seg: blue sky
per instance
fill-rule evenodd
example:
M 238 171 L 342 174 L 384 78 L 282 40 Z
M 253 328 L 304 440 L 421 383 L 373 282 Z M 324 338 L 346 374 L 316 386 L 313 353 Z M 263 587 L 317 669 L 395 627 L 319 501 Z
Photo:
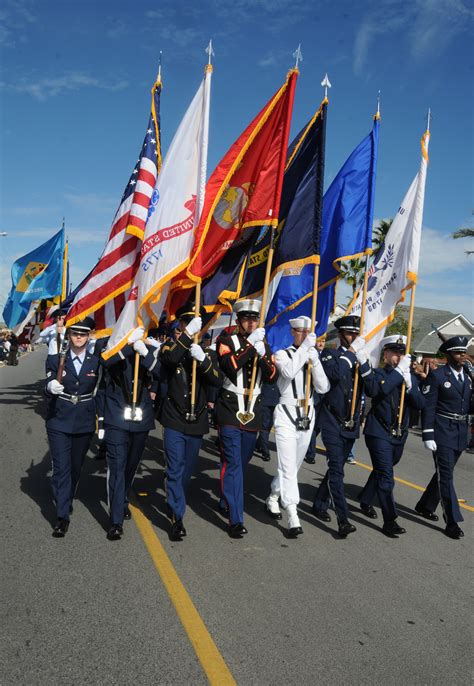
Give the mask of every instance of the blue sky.
M 160 2 L 153 0 L 52 1 L 4 0 L 0 11 L 1 193 L 0 229 L 9 235 L 0 239 L 0 309 L 10 286 L 10 263 L 58 231 L 64 215 L 70 242 L 71 270 L 73 285 L 92 267 L 101 252 L 122 193 L 142 143 L 150 108 L 150 90 L 157 70 L 159 51 L 163 50 L 162 136 L 164 152 L 200 82 L 206 57 L 204 49 L 212 37 L 215 51 L 210 123 L 209 174 L 244 127 L 283 82 L 299 42 L 303 54 L 293 116 L 292 134 L 296 133 L 317 108 L 322 98 L 321 80 L 327 70 L 331 83 L 326 152 L 326 188 L 352 149 L 369 130 L 380 88 L 382 117 L 375 213 L 376 218 L 393 217 L 419 166 L 420 146 L 428 106 L 433 110 L 432 131 L 417 305 L 447 309 L 473 317 L 472 259 L 464 255 L 470 241 L 453 241 L 449 235 L 461 226 L 472 226 L 472 94 L 473 72 L 472 29 L 473 9 L 468 0 L 338 0 L 314 2 L 303 0 L 235 0 L 230 3 L 215 0 Z

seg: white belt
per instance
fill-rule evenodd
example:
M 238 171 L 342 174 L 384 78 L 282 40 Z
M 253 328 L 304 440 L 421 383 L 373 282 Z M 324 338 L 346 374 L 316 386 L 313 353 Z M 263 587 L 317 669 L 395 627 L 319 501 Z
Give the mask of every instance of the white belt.
M 245 396 L 249 396 L 250 389 L 243 389 L 239 388 L 232 383 L 228 378 L 226 378 L 223 385 L 224 389 L 232 392 L 238 395 Z M 253 395 L 255 397 L 259 395 L 261 391 L 259 386 L 255 385 Z

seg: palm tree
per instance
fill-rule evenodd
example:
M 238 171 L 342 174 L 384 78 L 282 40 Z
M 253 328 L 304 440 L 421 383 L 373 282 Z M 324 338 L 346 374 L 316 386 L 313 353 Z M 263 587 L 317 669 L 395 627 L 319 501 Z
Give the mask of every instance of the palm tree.
M 354 296 L 363 283 L 365 267 L 365 258 L 358 258 L 349 260 L 340 263 L 340 271 L 341 277 L 346 283 L 350 285 Z M 379 224 L 373 229 L 372 250 L 372 255 L 374 260 L 384 241 L 387 233 L 394 219 L 387 220 L 380 220 Z

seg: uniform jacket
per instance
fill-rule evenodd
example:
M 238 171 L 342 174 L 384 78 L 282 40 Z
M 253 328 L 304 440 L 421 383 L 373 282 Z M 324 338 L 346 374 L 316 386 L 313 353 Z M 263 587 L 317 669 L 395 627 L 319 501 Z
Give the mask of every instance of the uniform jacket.
M 224 374 L 224 385 L 220 390 L 216 405 L 216 418 L 219 426 L 235 426 L 242 429 L 253 431 L 259 431 L 262 427 L 261 392 L 261 383 L 266 382 L 276 382 L 278 375 L 270 348 L 265 341 L 265 355 L 258 359 L 257 367 L 258 371 L 251 410 L 256 415 L 252 420 L 243 426 L 236 416 L 238 412 L 247 410 L 247 396 L 234 392 L 230 386 L 235 386 L 249 389 L 251 382 L 253 360 L 257 353 L 253 345 L 249 343 L 246 337 L 239 333 L 232 334 L 224 332 L 218 337 L 216 347 L 219 364 Z
M 406 392 L 402 424 L 403 433 L 401 437 L 397 437 L 392 434 L 392 429 L 396 428 L 398 424 L 397 419 L 403 381 L 403 376 L 389 365 L 373 370 L 369 364 L 365 362 L 360 369 L 366 395 L 372 399 L 371 408 L 367 416 L 363 434 L 384 439 L 395 445 L 399 445 L 406 442 L 408 431 L 409 414 L 408 406 L 422 411 L 425 404 L 424 398 L 419 388 L 418 378 L 411 373 L 412 389 Z
M 149 431 L 154 428 L 154 406 L 150 396 L 149 391 L 152 381 L 159 376 L 158 349 L 152 346 L 147 345 L 148 353 L 145 357 L 140 357 L 138 384 L 137 406 L 142 409 L 143 416 L 141 421 L 124 420 L 124 407 L 132 405 L 135 352 L 132 345 L 127 345 L 120 351 L 107 360 L 102 359 L 102 363 L 106 371 L 104 387 L 104 421 L 105 425 L 131 432 L 140 432 Z
M 358 386 L 358 396 L 355 408 L 354 419 L 355 424 L 352 429 L 345 426 L 344 422 L 350 419 L 352 395 L 355 371 L 357 362 L 355 354 L 342 347 L 335 349 L 324 349 L 321 354 L 321 363 L 331 385 L 330 390 L 323 396 L 319 416 L 319 425 L 323 431 L 349 438 L 357 438 L 359 434 L 362 400 L 362 382 Z
M 451 414 L 466 415 L 473 411 L 472 381 L 467 365 L 463 367 L 464 381 L 462 386 L 457 382 L 449 365 L 444 365 L 430 372 L 423 385 L 422 392 L 425 398 L 425 407 L 422 413 L 422 437 L 424 441 L 433 440 L 439 445 L 450 447 L 461 452 L 468 446 L 468 417 L 460 421 L 440 416 L 444 414 Z
M 91 399 L 75 403 L 67 399 L 50 393 L 47 389 L 47 384 L 58 376 L 59 355 L 48 355 L 46 363 L 46 373 L 45 394 L 48 399 L 48 404 L 46 422 L 46 428 L 71 434 L 94 433 L 96 426 L 96 415 L 102 411 L 100 406 L 101 398 L 97 392 L 101 375 L 100 353 L 87 351 L 80 371 L 79 376 L 72 361 L 71 353 L 69 350 L 66 355 L 62 383 L 64 387 L 64 393 L 70 396 L 95 395 Z
M 204 360 L 197 363 L 196 378 L 196 399 L 194 413 L 197 419 L 191 422 L 185 418 L 190 409 L 193 359 L 189 351 L 194 340 L 183 331 L 177 340 L 168 339 L 161 348 L 159 356 L 161 364 L 162 374 L 167 380 L 167 393 L 161 404 L 158 417 L 162 425 L 188 435 L 203 435 L 209 431 L 209 427 L 207 407 L 209 389 L 221 387 L 223 376 L 218 364 L 216 353 L 208 349 Z

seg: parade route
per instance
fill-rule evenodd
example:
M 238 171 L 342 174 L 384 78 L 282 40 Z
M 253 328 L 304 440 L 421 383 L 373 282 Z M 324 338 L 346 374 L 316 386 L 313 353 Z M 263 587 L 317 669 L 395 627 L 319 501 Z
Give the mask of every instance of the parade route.
M 443 522 L 430 522 L 419 517 L 412 509 L 433 472 L 433 461 L 417 434 L 411 433 L 397 473 L 395 497 L 406 534 L 395 541 L 381 534 L 381 518 L 370 521 L 360 511 L 356 498 L 368 475 L 370 461 L 363 439 L 356 443 L 357 465 L 346 465 L 346 492 L 353 522 L 358 531 L 341 541 L 335 523 L 318 522 L 311 513 L 312 499 L 326 469 L 322 451 L 313 466 L 304 463 L 300 473 L 300 517 L 305 535 L 295 540 L 286 538 L 286 522 L 269 519 L 263 507 L 276 466 L 276 455 L 266 464 L 256 454 L 248 467 L 245 508 L 248 536 L 234 541 L 225 534 L 226 523 L 216 509 L 219 487 L 218 456 L 213 433 L 204 439 L 199 472 L 192 482 L 184 521 L 188 535 L 181 543 L 169 542 L 164 493 L 164 465 L 160 425 L 150 435 L 134 486 L 133 516 L 121 541 L 107 541 L 106 461 L 97 459 L 98 446 L 94 440 L 83 469 L 69 531 L 64 539 L 51 538 L 51 525 L 56 520 L 49 487 L 50 460 L 44 425 L 45 403 L 41 394 L 46 349 L 41 347 L 19 360 L 19 366 L 0 368 L 0 431 L 3 461 L 1 509 L 2 537 L 1 586 L 3 594 L 1 686 L 75 684 L 238 684 L 242 686 L 314 684 L 332 686 L 342 684 L 466 684 L 471 675 L 472 617 L 469 589 L 473 565 L 473 455 L 464 453 L 455 469 L 455 481 L 463 515 L 465 537 L 457 542 L 443 535 Z

